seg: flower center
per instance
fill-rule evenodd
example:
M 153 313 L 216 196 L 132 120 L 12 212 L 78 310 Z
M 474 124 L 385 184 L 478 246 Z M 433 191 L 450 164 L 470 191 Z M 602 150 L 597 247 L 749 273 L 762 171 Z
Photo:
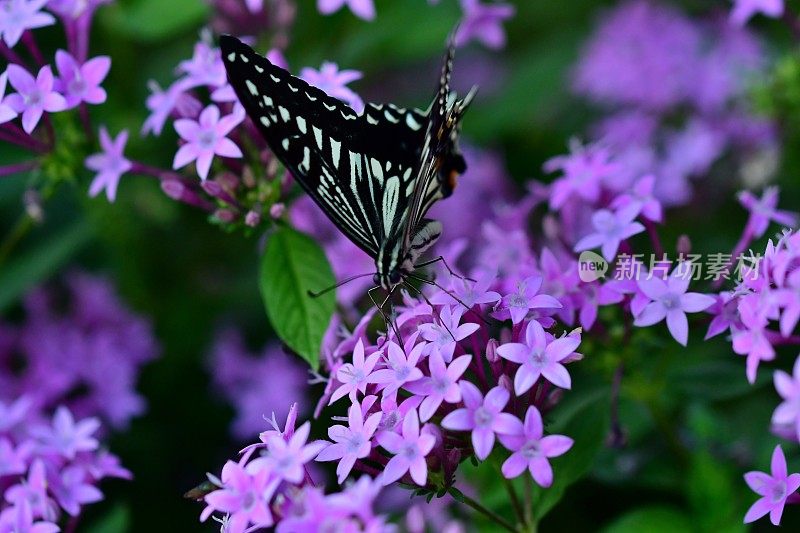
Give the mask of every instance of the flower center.
M 255 495 L 251 492 L 247 492 L 244 496 L 242 503 L 243 508 L 248 511 L 252 508 L 256 501 Z
M 491 422 L 493 418 L 492 413 L 489 412 L 485 407 L 481 406 L 475 411 L 474 418 L 475 425 L 478 427 L 484 427 L 488 426 Z
M 531 459 L 540 455 L 539 443 L 538 441 L 534 441 L 525 443 L 520 450 L 520 453 L 527 459 Z
M 528 309 L 528 304 L 527 300 L 523 295 L 519 294 L 514 294 L 509 297 L 509 304 L 508 302 L 509 307 L 516 307 Z
M 415 458 L 417 455 L 417 448 L 415 444 L 411 443 L 406 444 L 402 452 L 405 457 L 410 460 Z
M 36 106 L 41 104 L 42 98 L 42 93 L 37 89 L 30 93 L 25 96 L 25 101 L 28 106 Z
M 348 442 L 348 450 L 352 453 L 356 452 L 365 442 L 363 435 L 359 434 L 353 434 Z
M 662 303 L 667 310 L 680 309 L 680 299 L 679 295 L 672 293 L 668 293 L 662 297 Z
M 400 366 L 402 367 L 395 368 L 396 378 L 399 380 L 405 380 L 408 376 L 410 372 L 410 368 L 407 366 Z
M 531 348 L 529 359 L 529 363 L 535 367 L 542 367 L 545 361 L 544 355 L 544 351 L 539 348 Z
M 77 75 L 68 85 L 68 92 L 72 94 L 79 95 L 83 94 L 86 89 L 86 84 L 84 80 Z
M 204 149 L 212 149 L 215 139 L 215 135 L 213 131 L 204 131 L 199 135 L 198 140 L 199 145 Z
M 397 412 L 393 410 L 393 412 L 387 414 L 384 419 L 384 427 L 387 429 L 393 429 L 397 425 L 399 420 L 399 416 Z
M 433 379 L 434 388 L 438 393 L 444 394 L 447 390 L 450 384 L 449 378 L 445 377 L 439 377 Z
M 769 494 L 773 503 L 776 503 L 782 500 L 786 497 L 786 485 L 785 481 L 777 481 L 771 488 Z

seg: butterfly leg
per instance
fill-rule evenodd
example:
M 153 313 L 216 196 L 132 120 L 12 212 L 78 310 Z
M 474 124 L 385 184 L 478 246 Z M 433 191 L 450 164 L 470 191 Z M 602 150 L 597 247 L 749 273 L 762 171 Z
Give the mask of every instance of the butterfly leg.
M 451 275 L 460 279 L 469 281 L 476 282 L 474 279 L 464 276 L 457 274 L 448 264 L 442 255 L 434 259 L 423 262 L 415 265 L 415 268 L 420 268 L 434 264 L 438 262 L 441 262 L 449 273 Z
M 373 291 L 383 288 L 380 286 L 375 286 L 367 291 L 368 296 L 377 309 L 383 319 L 388 333 L 390 327 L 394 332 L 401 346 L 403 345 L 402 338 L 394 320 L 391 320 L 383 309 L 385 305 L 389 300 L 393 294 L 395 289 L 390 290 L 383 302 L 379 304 L 373 295 Z
M 422 297 L 432 310 L 434 309 L 434 305 L 429 299 L 421 290 L 406 282 L 405 285 L 412 289 Z M 447 325 L 443 323 L 439 317 L 434 314 L 434 319 L 438 321 L 448 332 L 453 340 L 457 342 L 454 335 Z M 414 276 L 410 276 L 415 279 L 425 283 L 431 284 L 434 283 L 430 280 L 427 280 L 423 278 L 419 278 Z
M 431 285 L 435 286 L 451 297 L 455 301 L 463 306 L 466 312 L 470 312 L 471 308 L 451 291 L 446 289 L 434 280 L 430 280 L 414 275 L 409 275 L 409 277 L 418 281 Z M 489 321 L 478 313 L 472 313 L 479 319 L 487 325 L 491 325 Z

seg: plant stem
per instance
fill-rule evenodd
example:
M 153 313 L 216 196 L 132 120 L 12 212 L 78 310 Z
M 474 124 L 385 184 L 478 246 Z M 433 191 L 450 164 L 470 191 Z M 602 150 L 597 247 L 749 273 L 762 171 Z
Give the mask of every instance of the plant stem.
M 489 518 L 507 530 L 513 533 L 518 533 L 517 528 L 512 524 L 502 517 L 484 506 L 477 501 L 464 494 L 460 494 L 457 501 L 463 503 Z
M 525 524 L 526 520 L 525 513 L 512 482 L 504 476 L 499 472 L 500 476 L 502 479 L 516 513 L 519 521 L 521 524 Z
M 34 219 L 25 212 L 19 219 L 7 236 L 3 240 L 0 244 L 0 265 L 2 265 L 6 260 L 11 252 L 19 242 L 34 226 Z

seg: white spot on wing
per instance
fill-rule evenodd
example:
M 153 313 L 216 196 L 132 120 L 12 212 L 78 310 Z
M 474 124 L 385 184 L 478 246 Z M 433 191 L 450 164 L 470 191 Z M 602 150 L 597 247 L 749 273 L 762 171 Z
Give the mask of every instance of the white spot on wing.
M 265 127 L 269 127 L 271 123 L 267 117 L 268 116 L 261 116 L 259 120 Z
M 408 127 L 415 131 L 419 130 L 421 126 L 421 125 L 416 119 L 412 113 L 407 113 L 406 116 L 406 123 Z
M 307 92 L 305 93 L 309 100 L 312 101 L 312 102 L 317 100 L 318 99 Z
M 227 55 L 228 62 L 234 62 L 235 60 L 236 55 L 235 52 L 232 52 Z
M 259 73 L 263 73 L 264 71 L 264 69 L 258 65 L 254 65 L 255 70 Z
M 377 125 L 378 123 L 378 121 L 370 115 L 368 114 L 366 117 L 368 123 L 370 124 Z
M 245 80 L 245 83 L 250 93 L 254 96 L 258 96 L 258 91 L 257 87 L 253 82 L 249 80 Z
M 240 56 L 241 60 L 245 63 L 249 63 L 249 59 L 243 54 L 240 54 Z
M 302 117 L 299 116 L 295 118 L 299 129 L 301 133 L 306 134 L 307 132 L 306 120 Z
M 399 119 L 393 115 L 387 110 L 388 111 L 384 111 L 384 115 L 386 119 L 390 122 L 394 123 L 398 123 Z
M 315 126 L 312 126 L 313 132 L 317 145 L 321 150 L 322 148 L 322 133 L 321 129 Z
M 373 174 L 376 178 L 380 184 L 383 184 L 383 180 L 384 178 L 383 173 L 383 169 L 381 163 L 376 158 L 371 158 L 370 163 L 371 161 L 371 169 Z
M 289 140 L 288 138 L 284 138 L 281 143 L 284 150 L 288 151 L 289 144 Z
M 270 73 L 270 77 L 274 82 L 279 83 L 281 81 L 280 78 L 277 77 L 271 74 Z
M 282 106 L 278 106 L 279 112 L 284 122 L 288 122 L 289 121 L 291 117 L 289 112 L 288 109 Z
M 339 164 L 340 156 L 341 143 L 331 138 L 330 140 L 332 160 L 334 168 L 338 169 Z

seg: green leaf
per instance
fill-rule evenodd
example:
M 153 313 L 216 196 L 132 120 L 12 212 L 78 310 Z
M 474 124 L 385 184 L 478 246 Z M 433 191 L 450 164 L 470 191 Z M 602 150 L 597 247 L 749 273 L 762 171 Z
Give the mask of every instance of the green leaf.
M 209 11 L 208 3 L 200 0 L 139 0 L 134 2 L 116 4 L 109 9 L 107 22 L 113 29 L 143 41 L 156 42 L 171 38 L 177 33 L 191 29 L 199 25 L 207 18 Z
M 268 240 L 262 259 L 260 273 L 260 288 L 268 316 L 279 337 L 294 351 L 309 363 L 313 369 L 317 369 L 321 342 L 334 311 L 335 303 L 335 291 L 330 292 L 317 298 L 311 298 L 307 292 L 323 290 L 335 283 L 335 278 L 323 251 L 313 239 L 288 227 L 280 227 Z
M 65 229 L 52 233 L 50 237 L 30 250 L 16 256 L 0 268 L 0 312 L 4 311 L 18 299 L 24 293 L 35 285 L 45 280 L 62 266 L 88 242 L 91 236 L 91 228 L 87 222 L 83 221 L 69 226 Z
M 123 533 L 130 530 L 130 509 L 125 505 L 118 504 L 86 528 L 86 533 Z
M 739 532 L 747 529 L 742 520 L 744 505 L 737 496 L 737 489 L 740 485 L 740 473 L 735 471 L 727 465 L 717 460 L 705 450 L 698 450 L 693 454 L 688 476 L 686 482 L 686 493 L 694 512 L 694 521 L 696 528 L 702 531 L 714 531 Z
M 592 466 L 595 458 L 605 443 L 609 431 L 610 417 L 610 404 L 607 390 L 603 388 L 592 391 L 586 391 L 574 401 L 560 406 L 553 412 L 554 422 L 546 428 L 546 434 L 564 434 L 574 439 L 573 447 L 563 456 L 553 459 L 554 482 L 551 487 L 544 489 L 537 486 L 533 493 L 533 511 L 538 521 L 545 516 L 562 498 L 567 488 L 586 474 Z
M 638 533 L 642 532 L 653 533 L 671 533 L 677 531 L 691 531 L 695 529 L 689 517 L 677 509 L 665 506 L 652 506 L 639 508 L 624 515 L 607 527 L 603 529 L 603 533 Z

